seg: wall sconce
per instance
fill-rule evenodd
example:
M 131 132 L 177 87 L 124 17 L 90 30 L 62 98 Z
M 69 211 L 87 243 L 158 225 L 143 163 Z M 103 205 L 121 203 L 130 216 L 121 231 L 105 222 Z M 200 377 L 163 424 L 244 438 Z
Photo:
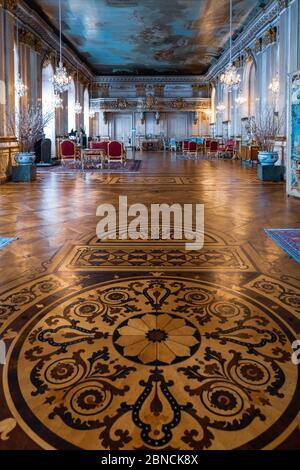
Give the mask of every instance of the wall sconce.
M 280 84 L 278 76 L 277 77 L 272 79 L 272 81 L 269 86 L 269 89 L 273 95 L 275 95 L 279 93 L 280 88 Z
M 221 103 L 222 104 L 217 105 L 216 110 L 221 113 L 225 111 L 226 107 L 225 105 Z

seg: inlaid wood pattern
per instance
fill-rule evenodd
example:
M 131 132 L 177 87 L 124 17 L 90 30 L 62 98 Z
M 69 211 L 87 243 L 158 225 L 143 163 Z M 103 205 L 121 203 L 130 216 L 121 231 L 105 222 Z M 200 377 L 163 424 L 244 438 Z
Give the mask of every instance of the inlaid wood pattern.
M 300 334 L 300 317 L 299 266 L 263 232 L 263 228 L 300 227 L 299 201 L 285 198 L 284 184 L 265 184 L 257 180 L 254 169 L 241 168 L 238 162 L 222 161 L 176 161 L 168 154 L 142 155 L 143 163 L 139 175 L 80 174 L 40 171 L 37 181 L 30 184 L 7 184 L 0 187 L 1 236 L 18 236 L 17 241 L 0 252 L 0 336 L 5 342 L 8 352 L 6 366 L 0 366 L 0 449 L 86 449 L 125 450 L 137 448 L 198 450 L 229 449 L 299 449 L 299 368 L 291 362 L 292 343 Z M 119 195 L 127 195 L 129 203 L 205 203 L 205 236 L 204 250 L 195 253 L 185 251 L 183 243 L 178 241 L 99 241 L 96 236 L 96 207 L 103 202 L 117 204 Z

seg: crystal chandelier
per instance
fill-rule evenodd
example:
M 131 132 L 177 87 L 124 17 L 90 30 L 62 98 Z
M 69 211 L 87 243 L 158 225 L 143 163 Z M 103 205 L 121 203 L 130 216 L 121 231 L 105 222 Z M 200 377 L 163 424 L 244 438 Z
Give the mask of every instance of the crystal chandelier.
M 55 109 L 62 109 L 63 107 L 63 100 L 60 95 L 56 93 L 57 94 L 54 94 L 53 104 Z
M 60 39 L 60 56 L 59 65 L 56 69 L 55 73 L 52 79 L 51 80 L 53 84 L 55 93 L 58 94 L 63 93 L 68 90 L 72 80 L 70 76 L 68 76 L 66 69 L 63 65 L 62 58 L 62 23 L 61 4 L 61 0 L 59 0 L 59 17 Z
M 81 104 L 80 103 L 78 95 L 79 93 L 79 82 L 78 67 L 77 69 L 77 99 L 74 108 L 75 114 L 80 115 L 82 113 L 82 109 L 83 109 Z
M 89 117 L 92 119 L 95 117 L 96 111 L 94 108 L 90 108 L 89 113 Z
M 21 77 L 21 76 L 19 72 L 18 77 L 15 83 L 15 91 L 18 96 L 18 97 L 22 98 L 21 97 L 25 96 L 26 88 L 26 87 Z M 19 23 L 17 19 L 17 39 L 16 43 L 17 53 L 19 56 Z
M 19 74 L 15 84 L 15 90 L 17 95 L 21 98 L 21 97 L 25 96 L 25 94 L 26 88 L 24 83 L 22 79 L 21 78 L 20 74 Z
M 275 95 L 279 93 L 280 85 L 278 77 L 274 78 L 273 79 L 269 86 L 269 90 Z
M 77 114 L 78 115 L 82 113 L 82 107 L 79 101 L 76 101 L 75 106 L 74 104 L 74 108 L 75 114 Z
M 232 27 L 233 18 L 232 9 L 232 0 L 230 0 L 230 61 L 223 74 L 221 75 L 220 80 L 226 89 L 230 92 L 233 90 L 238 89 L 239 86 L 241 82 L 241 78 L 237 71 L 236 67 L 233 65 L 232 58 L 232 38 L 233 34 Z
M 239 105 L 243 105 L 246 101 L 246 99 L 241 90 L 240 92 L 235 100 L 235 102 Z

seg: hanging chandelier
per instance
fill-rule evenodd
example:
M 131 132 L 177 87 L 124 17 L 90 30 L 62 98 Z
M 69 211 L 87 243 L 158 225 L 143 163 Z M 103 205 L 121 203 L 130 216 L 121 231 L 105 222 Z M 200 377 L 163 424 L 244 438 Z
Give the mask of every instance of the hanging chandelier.
M 92 119 L 95 117 L 96 111 L 95 109 L 91 108 L 90 107 L 89 113 L 89 117 Z
M 26 87 L 22 79 L 20 74 L 18 74 L 18 77 L 15 84 L 15 89 L 16 93 L 20 98 L 24 96 L 25 96 L 26 88 Z
M 75 115 L 76 114 L 78 115 L 82 113 L 82 107 L 79 101 L 77 100 L 74 106 Z
M 235 98 L 235 102 L 239 105 L 243 105 L 246 101 L 246 99 L 242 92 L 243 91 L 240 91 L 236 99 Z
M 273 77 L 272 81 L 269 86 L 269 90 L 275 95 L 279 93 L 280 87 L 280 85 L 278 77 L 274 78 Z
M 78 67 L 77 70 L 77 99 L 74 108 L 75 114 L 80 115 L 82 112 L 82 108 L 83 110 L 81 103 L 80 105 L 79 96 L 79 82 Z
M 60 57 L 59 64 L 52 79 L 51 80 L 53 84 L 54 88 L 55 94 L 59 94 L 63 93 L 68 90 L 71 83 L 72 78 L 68 75 L 66 69 L 63 65 L 62 56 L 62 23 L 61 4 L 61 0 L 59 0 L 59 27 L 60 33 L 59 31 L 60 37 Z
M 21 77 L 20 73 L 19 72 L 18 77 L 15 83 L 15 91 L 18 97 L 22 97 L 25 96 L 26 88 L 26 87 Z M 19 57 L 19 23 L 17 19 L 17 39 L 16 43 L 17 53 Z
M 53 105 L 55 109 L 63 109 L 63 101 L 62 97 L 58 94 L 54 94 Z
M 241 82 L 241 76 L 238 74 L 237 69 L 234 65 L 232 61 L 232 44 L 233 30 L 232 26 L 233 20 L 233 15 L 232 0 L 230 0 L 230 61 L 223 74 L 221 75 L 220 80 L 224 87 L 224 88 L 228 90 L 228 92 L 232 92 L 232 90 L 238 89 L 239 86 Z

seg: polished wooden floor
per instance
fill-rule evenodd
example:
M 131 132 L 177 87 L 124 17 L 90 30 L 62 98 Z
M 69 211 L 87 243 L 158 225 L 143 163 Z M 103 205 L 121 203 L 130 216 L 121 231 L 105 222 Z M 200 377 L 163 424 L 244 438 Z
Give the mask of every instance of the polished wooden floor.
M 238 161 L 183 160 L 168 153 L 136 154 L 143 161 L 137 173 L 109 173 L 51 170 L 40 170 L 37 181 L 30 184 L 10 183 L 0 186 L 0 235 L 19 238 L 0 252 L 0 338 L 4 339 L 8 348 L 7 364 L 2 369 L 0 393 L 0 449 L 100 449 L 123 450 L 142 448 L 153 449 L 247 449 L 300 448 L 300 432 L 299 370 L 291 361 L 292 341 L 300 335 L 299 265 L 294 261 L 264 233 L 264 228 L 300 228 L 300 201 L 286 197 L 284 183 L 264 183 L 256 179 L 255 169 L 241 167 Z M 117 204 L 119 195 L 127 195 L 130 203 L 205 203 L 205 247 L 193 257 L 178 241 L 160 241 L 99 243 L 95 234 L 97 205 L 107 202 Z

